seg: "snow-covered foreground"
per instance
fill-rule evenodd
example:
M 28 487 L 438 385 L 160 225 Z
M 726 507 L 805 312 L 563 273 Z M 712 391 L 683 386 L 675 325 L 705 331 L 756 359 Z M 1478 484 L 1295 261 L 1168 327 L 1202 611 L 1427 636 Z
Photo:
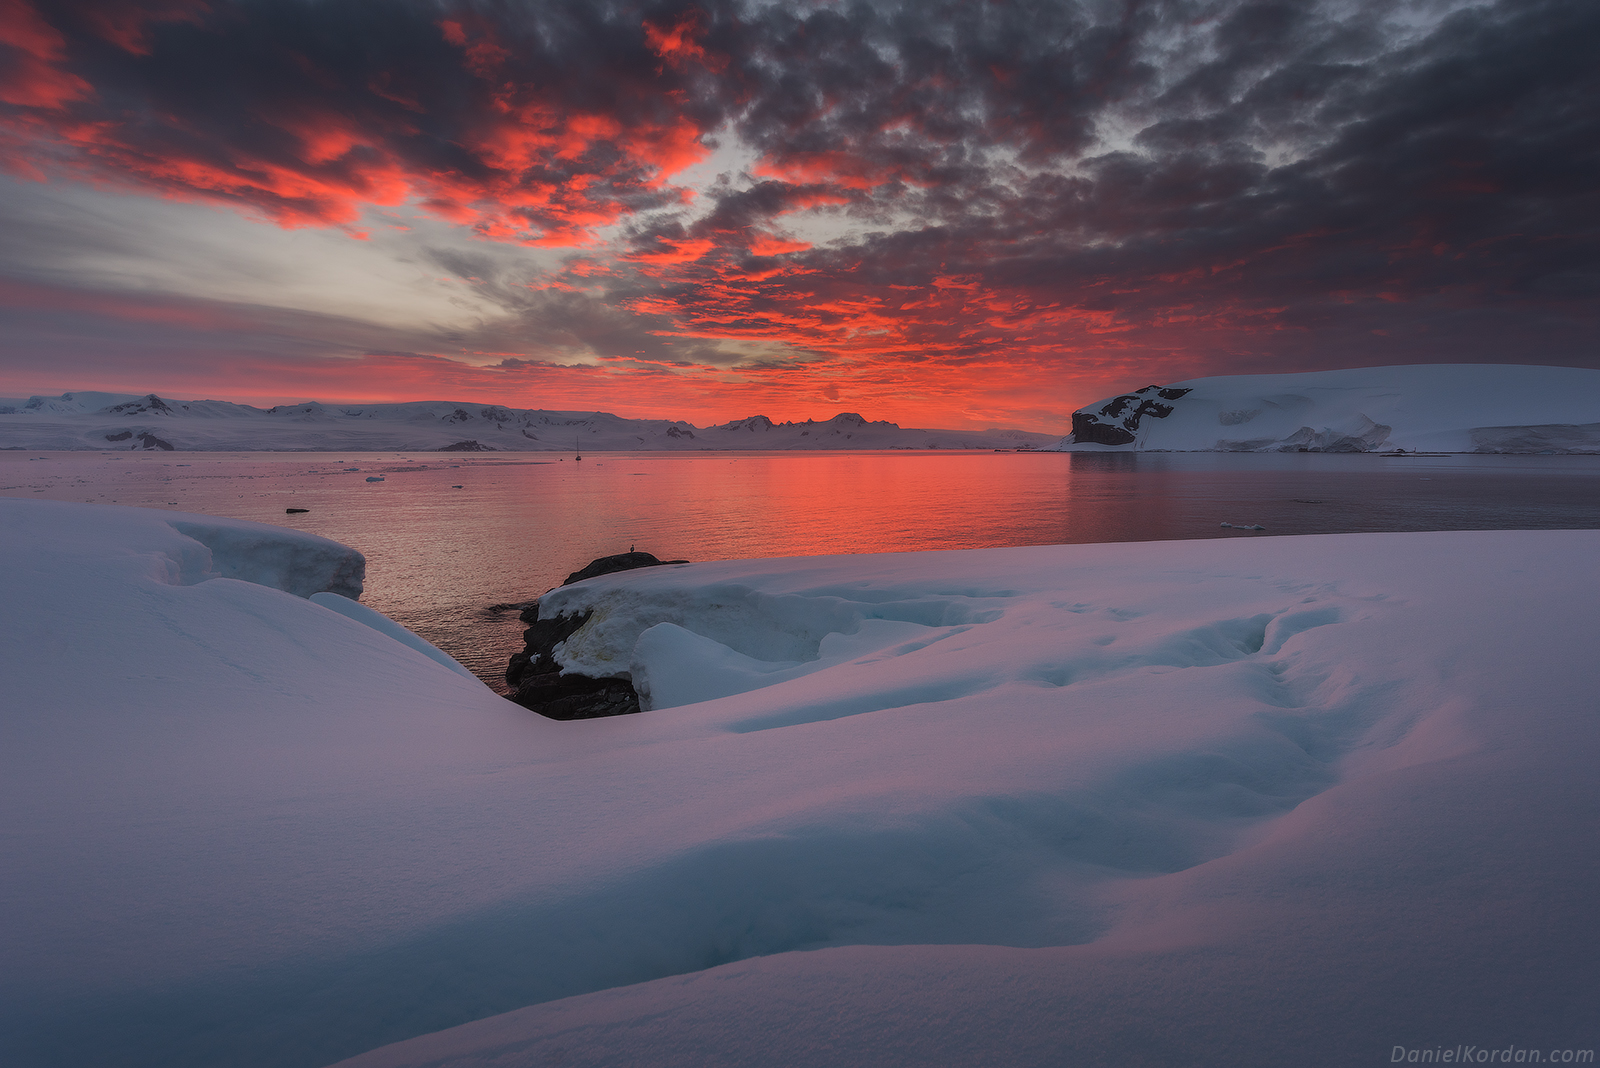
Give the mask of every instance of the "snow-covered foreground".
M 1367 452 L 1385 450 L 1539 454 L 1600 453 L 1600 370 L 1566 367 L 1473 364 L 1396 366 L 1299 373 L 1210 377 L 1144 388 L 1087 406 L 1073 414 L 1073 432 L 1051 450 L 1282 452 Z
M 573 666 L 634 672 L 655 710 L 601 722 L 544 722 L 375 628 L 270 586 L 209 575 L 243 568 L 249 525 L 133 509 L 0 499 L 4 554 L 4 845 L 0 1060 L 9 1065 L 325 1065 L 486 1065 L 1389 1064 L 1394 1047 L 1593 1048 L 1600 1033 L 1600 782 L 1599 531 L 1320 536 L 759 560 L 659 568 L 589 580 L 545 599 L 545 610 L 595 610 L 565 653 Z M 309 588 L 350 582 L 350 556 L 289 530 L 253 528 L 288 548 L 245 577 Z

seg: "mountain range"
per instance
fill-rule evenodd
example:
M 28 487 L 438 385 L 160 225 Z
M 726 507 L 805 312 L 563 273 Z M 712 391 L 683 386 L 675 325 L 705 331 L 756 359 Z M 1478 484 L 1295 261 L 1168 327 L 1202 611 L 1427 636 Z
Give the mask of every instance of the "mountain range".
M 610 413 L 519 409 L 493 404 L 443 401 L 332 405 L 313 401 L 264 409 L 232 402 L 81 391 L 0 402 L 0 448 L 42 450 L 319 451 L 515 451 L 520 452 L 892 449 L 1036 449 L 1041 451 L 1410 452 L 1600 454 L 1600 370 L 1530 365 L 1434 364 L 1203 378 L 1145 386 L 1076 410 L 1069 436 L 996 428 L 972 431 L 909 428 L 844 412 L 822 421 L 780 422 L 758 415 L 703 428 L 681 420 L 624 418 Z
M 78 391 L 0 403 L 0 448 L 43 450 L 320 451 L 626 451 L 901 449 L 1013 449 L 1053 445 L 1058 435 L 1003 429 L 971 431 L 913 429 L 844 412 L 826 420 L 776 423 L 761 414 L 701 429 L 681 420 L 625 418 L 608 413 L 514 409 L 502 405 L 442 401 L 366 404 L 303 403 L 265 408 L 214 400 L 176 400 L 159 396 Z

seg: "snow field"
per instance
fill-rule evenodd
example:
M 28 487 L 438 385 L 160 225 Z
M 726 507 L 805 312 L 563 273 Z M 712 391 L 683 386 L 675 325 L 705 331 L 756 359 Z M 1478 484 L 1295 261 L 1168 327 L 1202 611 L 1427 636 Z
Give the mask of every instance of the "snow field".
M 1534 1039 L 1577 1044 L 1594 1033 L 1596 851 L 1596 531 L 1354 535 L 761 560 L 662 567 L 592 579 L 548 594 L 540 608 L 595 612 L 562 651 L 568 664 L 634 674 L 655 707 L 640 716 L 568 724 L 540 720 L 385 635 L 278 590 L 223 578 L 173 584 L 217 570 L 165 512 L 0 500 L 6 573 L 5 910 L 28 921 L 3 931 L 6 1063 L 319 1065 L 357 1054 L 356 1065 L 745 1064 L 1374 1063 L 1395 1044 Z

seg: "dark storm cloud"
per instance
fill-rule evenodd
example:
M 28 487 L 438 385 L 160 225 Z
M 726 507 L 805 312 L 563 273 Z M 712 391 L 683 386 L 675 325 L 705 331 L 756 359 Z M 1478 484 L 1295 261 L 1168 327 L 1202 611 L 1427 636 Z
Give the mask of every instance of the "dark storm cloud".
M 176 193 L 233 200 L 290 225 L 353 221 L 364 202 L 390 203 L 421 194 L 441 213 L 501 238 L 532 239 L 573 234 L 669 197 L 654 185 L 659 172 L 699 153 L 698 137 L 722 120 L 717 92 L 701 92 L 703 66 L 668 62 L 646 25 L 679 26 L 685 10 L 573 0 L 535 5 L 444 5 L 403 0 L 140 5 L 97 0 L 31 5 L 8 38 L 12 66 L 0 88 L 14 142 L 48 145 L 61 158 L 97 176 L 138 182 Z
M 748 258 L 724 265 L 703 257 L 671 293 L 694 315 L 726 319 L 734 307 L 759 319 L 798 291 L 819 305 L 854 294 L 886 313 L 893 302 L 874 286 L 928 285 L 941 274 L 976 279 L 983 293 L 1022 305 L 1061 302 L 1101 329 L 1169 330 L 1204 348 L 1206 331 L 1230 333 L 1226 345 L 1264 355 L 1295 353 L 1305 365 L 1332 360 L 1494 358 L 1534 351 L 1559 362 L 1594 362 L 1600 157 L 1600 76 L 1591 58 L 1600 39 L 1600 7 L 1554 2 L 1477 7 L 1457 12 L 1419 40 L 1392 47 L 1375 34 L 1373 12 L 1349 8 L 1336 20 L 1307 5 L 1225 5 L 1209 30 L 1185 44 L 1180 29 L 1205 11 L 1200 5 L 1127 5 L 1101 26 L 1054 4 L 1060 26 L 1018 6 L 958 5 L 915 19 L 866 5 L 801 19 L 780 12 L 768 82 L 746 119 L 748 139 L 769 149 L 764 169 L 851 194 L 852 213 L 893 205 L 918 223 L 853 244 L 791 255 L 792 272 L 750 285 Z M 940 333 L 954 355 L 1005 343 L 1015 330 L 970 328 L 980 303 L 964 303 L 960 332 L 937 315 L 901 317 L 904 348 L 922 350 Z M 1140 127 L 1129 150 L 1082 156 L 1096 125 L 1132 116 Z M 1173 80 L 1158 76 L 1159 42 L 1168 50 L 1209 51 L 1211 58 Z M 996 146 L 1024 161 L 1059 163 L 1011 172 Z M 713 236 L 721 208 L 698 231 Z
M 560 350 L 726 364 L 728 352 L 693 335 L 785 345 L 806 360 L 825 354 L 956 367 L 1001 355 L 1044 363 L 1110 351 L 1205 370 L 1263 370 L 1411 360 L 1522 358 L 1593 365 L 1600 266 L 1599 5 L 1573 0 L 1467 5 L 1435 22 L 1437 6 L 1382 3 L 1140 2 L 736 4 L 728 0 L 631 4 L 568 0 L 516 4 L 331 1 L 146 5 L 64 2 L 33 6 L 6 38 L 13 66 L 0 85 L 13 161 L 239 204 L 287 224 L 353 223 L 362 205 L 414 199 L 494 240 L 574 244 L 603 224 L 623 223 L 623 244 L 608 257 L 585 253 L 566 275 L 533 282 L 455 251 L 434 257 L 507 312 L 476 341 L 538 335 Z M 688 203 L 665 180 L 726 128 L 757 155 L 750 171 Z M 785 227 L 819 205 L 854 235 L 809 246 Z

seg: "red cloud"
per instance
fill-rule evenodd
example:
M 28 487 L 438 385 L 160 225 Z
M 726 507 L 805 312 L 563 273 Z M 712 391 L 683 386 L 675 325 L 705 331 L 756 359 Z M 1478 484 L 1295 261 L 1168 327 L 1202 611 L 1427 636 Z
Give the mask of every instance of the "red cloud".
M 89 82 L 59 66 L 65 58 L 66 38 L 42 18 L 36 8 L 26 0 L 0 0 L 0 42 L 10 54 L 8 62 L 0 66 L 0 102 L 27 108 L 58 111 L 67 103 L 89 97 L 93 91 Z
M 525 362 L 485 370 L 452 360 L 343 363 L 327 375 L 377 368 L 417 390 L 598 389 L 653 409 L 728 402 L 783 418 L 811 394 L 900 419 L 950 421 L 963 399 L 1117 387 L 1215 370 L 1463 358 L 1524 351 L 1592 361 L 1596 216 L 1587 162 L 1595 142 L 1596 69 L 1582 46 L 1600 24 L 1594 5 L 1478 5 L 1387 56 L 1329 64 L 1351 23 L 1330 4 L 1278 50 L 1241 45 L 1208 15 L 1183 44 L 1167 40 L 1157 4 L 1101 22 L 1082 5 L 982 5 L 936 0 L 916 19 L 880 5 L 787 5 L 653 0 L 648 10 L 561 0 L 529 5 L 438 2 L 189 5 L 178 0 L 0 0 L 0 156 L 6 164 L 225 203 L 287 226 L 353 225 L 368 205 L 413 202 L 490 240 L 588 248 L 555 278 L 500 278 L 507 326 L 466 359 L 484 362 L 563 298 L 575 309 L 554 351 L 608 361 L 603 373 Z M 672 175 L 706 156 L 710 135 L 730 136 L 758 155 L 757 181 L 709 187 L 691 214 Z M 190 308 L 95 298 L 57 311 L 193 330 L 229 330 Z M 1137 114 L 1149 120 L 1130 151 L 1109 151 L 1094 138 Z M 789 213 L 819 208 L 840 231 L 815 247 L 785 235 L 821 228 Z M 1168 84 L 1161 65 L 1178 47 L 1208 73 Z M 600 248 L 596 231 L 625 221 L 617 248 Z M 1472 93 L 1460 90 L 1460 69 L 1485 71 Z M 395 341 L 393 349 L 428 349 L 433 337 Z
M 716 247 L 716 243 L 709 239 L 691 239 L 679 241 L 659 240 L 655 247 L 630 253 L 625 258 L 633 261 L 652 264 L 686 263 L 696 261 Z
M 666 186 L 669 176 L 704 157 L 706 122 L 692 117 L 671 85 L 615 87 L 598 96 L 525 59 L 485 17 L 445 18 L 436 24 L 437 42 L 453 52 L 460 67 L 384 67 L 351 84 L 338 62 L 272 42 L 248 45 L 250 62 L 272 66 L 271 78 L 241 95 L 239 114 L 217 117 L 191 100 L 161 100 L 162 78 L 118 87 L 116 108 L 73 66 L 68 37 L 27 0 L 0 0 L 0 42 L 11 55 L 0 78 L 0 101 L 13 107 L 0 118 L 9 166 L 36 176 L 41 167 L 62 167 L 95 181 L 152 187 L 170 197 L 229 201 L 285 226 L 349 225 L 370 204 L 391 205 L 415 198 L 446 219 L 476 227 L 484 237 L 532 244 L 577 245 L 591 240 L 592 231 L 646 204 L 676 202 L 679 194 Z M 156 68 L 165 61 L 154 27 L 200 20 L 204 5 L 174 1 L 152 4 L 115 3 L 87 9 L 87 29 Z M 651 40 L 674 56 L 698 55 L 693 19 L 650 29 Z M 142 106 L 128 106 L 141 93 L 150 94 Z
M 703 16 L 699 11 L 691 10 L 683 15 L 675 22 L 663 27 L 646 20 L 643 25 L 646 40 L 651 50 L 675 68 L 693 61 L 713 72 L 720 72 L 728 66 L 728 57 L 711 55 L 695 38 L 703 34 Z
M 749 248 L 755 255 L 767 257 L 808 250 L 813 246 L 806 242 L 786 239 L 768 234 L 757 234 L 752 238 Z
M 875 164 L 866 158 L 841 151 L 789 152 L 770 155 L 758 163 L 753 172 L 758 176 L 770 177 L 798 185 L 817 185 L 848 189 L 870 189 L 903 176 L 891 168 Z

